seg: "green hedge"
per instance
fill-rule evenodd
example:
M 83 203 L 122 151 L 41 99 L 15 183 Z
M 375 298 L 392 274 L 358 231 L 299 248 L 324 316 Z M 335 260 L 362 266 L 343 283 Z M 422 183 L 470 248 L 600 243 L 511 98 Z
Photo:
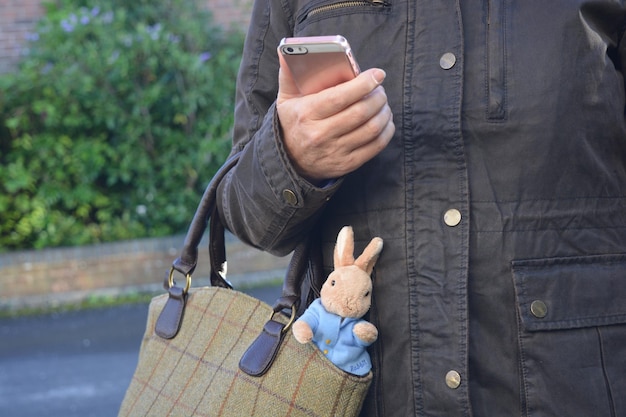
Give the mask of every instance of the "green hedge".
M 160 236 L 185 231 L 205 186 L 229 151 L 236 72 L 240 61 L 243 34 L 226 32 L 213 22 L 209 13 L 190 0 L 108 0 L 64 0 L 46 4 L 46 15 L 31 35 L 28 50 L 17 72 L 0 77 L 0 250 L 76 245 L 149 236 Z

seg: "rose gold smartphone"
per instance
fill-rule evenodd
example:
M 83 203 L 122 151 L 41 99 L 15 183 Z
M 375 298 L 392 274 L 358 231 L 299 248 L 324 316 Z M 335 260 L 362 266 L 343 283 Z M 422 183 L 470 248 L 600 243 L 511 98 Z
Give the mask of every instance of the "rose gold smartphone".
M 352 79 L 360 72 L 359 66 L 353 56 L 350 46 L 344 37 L 338 35 L 330 36 L 283 38 L 278 47 L 278 52 L 282 54 L 302 94 L 312 94 Z

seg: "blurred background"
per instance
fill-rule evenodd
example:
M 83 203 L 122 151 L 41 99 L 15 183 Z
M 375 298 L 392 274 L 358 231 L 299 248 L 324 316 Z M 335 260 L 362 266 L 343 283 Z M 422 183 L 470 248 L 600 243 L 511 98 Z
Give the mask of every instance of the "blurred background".
M 159 285 L 179 251 L 185 232 L 207 183 L 230 151 L 235 82 L 252 0 L 0 0 L 0 416 L 114 416 L 134 370 L 150 297 L 162 291 Z M 261 254 L 228 237 L 229 277 L 236 287 L 272 302 L 276 297 L 286 260 Z M 208 263 L 202 254 L 193 285 L 207 285 Z

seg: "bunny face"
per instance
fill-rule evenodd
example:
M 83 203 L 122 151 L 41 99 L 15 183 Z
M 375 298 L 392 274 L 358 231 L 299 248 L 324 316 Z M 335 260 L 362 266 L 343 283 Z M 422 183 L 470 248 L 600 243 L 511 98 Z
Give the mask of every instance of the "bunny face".
M 339 233 L 334 253 L 334 264 L 335 268 L 322 287 L 320 295 L 322 305 L 329 312 L 348 318 L 360 318 L 369 310 L 371 303 L 372 282 L 370 278 L 375 263 L 382 249 L 382 239 L 374 238 L 367 246 L 361 255 L 355 260 L 354 255 L 354 235 L 352 227 L 344 226 Z
M 364 271 L 355 265 L 350 265 L 337 270 L 331 273 L 321 289 L 320 297 L 322 304 L 327 311 L 338 315 L 342 317 L 359 318 L 363 316 L 369 309 L 371 305 L 372 282 L 368 274 Z

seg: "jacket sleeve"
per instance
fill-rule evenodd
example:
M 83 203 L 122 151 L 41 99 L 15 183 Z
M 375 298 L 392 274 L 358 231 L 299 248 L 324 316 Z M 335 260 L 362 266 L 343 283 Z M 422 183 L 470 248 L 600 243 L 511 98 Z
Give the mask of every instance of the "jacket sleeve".
M 321 188 L 313 186 L 296 173 L 283 147 L 275 103 L 278 86 L 278 59 L 276 49 L 281 38 L 292 35 L 291 23 L 292 17 L 279 1 L 257 0 L 254 5 L 250 25 L 246 39 L 237 83 L 233 145 L 233 153 L 242 152 L 236 167 L 229 172 L 220 185 L 217 196 L 219 213 L 227 228 L 243 241 L 277 255 L 287 255 L 313 226 L 326 203 L 341 184 L 339 180 Z
M 581 15 L 592 29 L 600 35 L 607 44 L 607 56 L 613 63 L 616 69 L 622 73 L 622 76 L 626 78 L 626 7 L 623 0 L 618 2 L 587 2 L 581 6 Z

